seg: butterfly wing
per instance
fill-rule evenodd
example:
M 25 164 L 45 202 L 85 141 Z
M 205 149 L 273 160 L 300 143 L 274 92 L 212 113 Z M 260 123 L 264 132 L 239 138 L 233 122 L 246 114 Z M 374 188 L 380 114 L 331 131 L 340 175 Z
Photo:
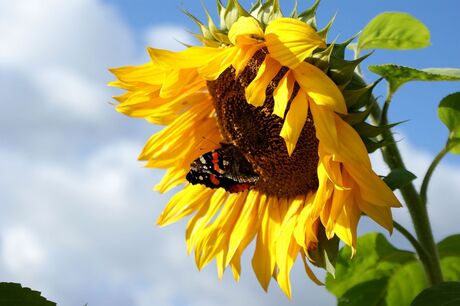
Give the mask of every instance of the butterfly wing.
M 189 172 L 185 178 L 192 184 L 201 184 L 213 189 L 221 187 L 230 192 L 240 192 L 252 188 L 258 180 L 258 176 L 253 170 L 250 164 L 236 146 L 228 144 L 223 144 L 222 147 L 204 154 L 192 162 Z

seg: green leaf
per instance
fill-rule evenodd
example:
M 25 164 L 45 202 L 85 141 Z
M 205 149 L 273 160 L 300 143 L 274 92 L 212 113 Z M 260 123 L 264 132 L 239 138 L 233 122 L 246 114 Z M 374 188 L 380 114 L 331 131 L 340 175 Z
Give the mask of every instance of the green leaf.
M 396 168 L 391 171 L 385 178 L 383 178 L 384 182 L 392 189 L 390 190 L 395 190 L 405 186 L 412 182 L 416 177 L 414 174 L 407 170 L 402 168 Z
M 20 284 L 14 283 L 10 283 L 2 282 L 0 285 L 0 305 L 5 306 L 56 306 L 56 303 L 49 301 L 45 298 L 41 296 L 40 292 L 32 290 L 29 288 L 23 288 Z
M 455 234 L 457 235 L 450 236 L 446 238 L 437 244 L 438 250 L 441 260 L 441 266 L 444 278 L 447 281 L 460 281 L 460 234 Z
M 385 300 L 387 305 L 390 306 L 408 305 L 420 292 L 428 286 L 424 270 L 420 262 L 418 261 L 414 261 L 403 266 L 392 275 L 388 284 Z
M 345 247 L 340 250 L 336 265 L 336 277 L 334 278 L 330 275 L 327 276 L 326 283 L 326 288 L 338 297 L 342 297 L 345 293 L 355 286 L 362 283 L 373 280 L 392 277 L 391 276 L 405 264 L 416 261 L 414 254 L 410 252 L 397 249 L 390 244 L 382 234 L 376 233 L 370 233 L 358 238 L 357 245 L 357 254 L 351 259 L 352 252 L 350 247 Z
M 457 92 L 444 97 L 441 101 L 438 107 L 438 115 L 440 119 L 446 126 L 450 131 L 456 134 L 460 134 L 460 92 Z
M 385 64 L 383 65 L 375 65 L 367 67 L 369 70 L 381 76 L 387 80 L 389 84 L 390 92 L 392 93 L 396 92 L 399 87 L 410 81 L 460 81 L 460 69 L 446 68 L 433 68 L 420 70 L 408 67 L 391 64 Z
M 432 305 L 441 306 L 455 306 L 460 305 L 460 282 L 445 282 L 424 290 L 413 300 L 410 306 L 434 306 Z
M 427 27 L 421 22 L 414 17 L 406 13 L 396 12 L 385 12 L 377 16 L 368 23 L 363 30 L 361 35 L 358 40 L 358 49 L 387 49 L 402 50 L 422 48 L 426 47 L 430 45 L 430 33 Z
M 460 257 L 460 234 L 456 234 L 448 237 L 439 242 L 437 245 L 438 250 L 440 257 L 451 256 L 456 256 Z
M 356 306 L 369 305 L 367 306 L 376 305 L 381 305 L 380 303 L 384 297 L 386 292 L 386 288 L 388 283 L 388 278 L 387 277 L 383 278 L 377 279 L 361 283 L 353 287 L 342 295 L 338 300 L 338 306 Z
M 324 227 L 320 227 L 318 231 L 318 247 L 314 250 L 309 250 L 308 253 L 310 259 L 312 263 L 316 266 L 324 269 L 332 275 L 335 276 L 335 266 L 338 253 L 339 249 L 339 244 L 340 240 L 336 235 L 331 239 L 327 239 L 325 232 Z
M 450 149 L 449 151 L 456 154 L 460 154 L 460 145 L 455 145 L 456 139 L 454 138 L 460 138 L 460 91 L 455 93 L 451 94 L 442 99 L 438 107 L 438 116 L 440 120 L 444 123 L 449 130 L 449 139 L 451 140 Z

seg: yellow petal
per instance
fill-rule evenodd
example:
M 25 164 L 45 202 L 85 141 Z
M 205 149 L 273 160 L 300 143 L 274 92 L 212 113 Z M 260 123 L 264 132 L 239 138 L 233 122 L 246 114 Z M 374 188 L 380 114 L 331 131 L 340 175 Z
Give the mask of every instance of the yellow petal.
M 157 220 L 157 224 L 161 226 L 165 226 L 175 222 L 192 213 L 201 207 L 212 194 L 214 192 L 210 189 L 206 188 L 202 185 L 187 185 L 183 190 L 175 194 L 171 199 Z
M 198 73 L 206 80 L 214 80 L 218 78 L 222 72 L 226 70 L 227 68 L 231 66 L 233 60 L 238 52 L 238 48 L 235 47 L 231 48 L 224 48 L 219 55 L 214 57 L 210 60 L 204 64 L 198 69 Z
M 393 229 L 393 222 L 391 208 L 389 207 L 372 205 L 365 201 L 362 200 L 358 202 L 360 210 L 376 222 L 386 229 L 391 233 Z
M 325 43 L 312 27 L 297 19 L 289 18 L 279 18 L 270 23 L 265 30 L 265 38 L 267 47 L 271 56 L 281 63 L 281 65 L 286 66 L 293 69 L 311 55 L 314 50 L 319 47 L 326 47 Z
M 242 202 L 238 203 L 240 198 L 238 194 L 234 193 L 229 195 L 226 201 L 218 215 L 206 228 L 201 236 L 201 239 L 196 244 L 196 250 L 200 250 L 201 252 L 195 251 L 197 264 L 199 267 L 203 267 L 211 261 L 217 254 L 221 250 L 227 247 L 227 242 L 229 237 L 228 233 L 232 230 L 228 223 L 235 219 L 239 213 Z
M 370 169 L 360 164 L 344 164 L 345 169 L 356 182 L 359 187 L 361 198 L 370 204 L 379 206 L 398 207 L 402 207 L 399 201 L 389 187 Z
M 253 45 L 245 45 L 238 48 L 236 49 L 238 50 L 232 62 L 232 66 L 234 67 L 235 71 L 235 76 L 237 76 L 245 69 L 248 62 L 253 56 L 256 52 L 264 46 L 263 44 L 255 44 Z
M 260 228 L 257 237 L 255 251 L 252 260 L 252 266 L 258 280 L 265 291 L 267 291 L 275 266 L 274 246 L 274 242 L 278 234 L 280 222 L 279 217 L 279 213 L 277 213 L 278 202 L 273 197 L 267 200 L 263 214 Z
M 295 148 L 298 139 L 307 119 L 308 113 L 308 102 L 307 97 L 303 91 L 299 90 L 296 96 L 293 100 L 282 127 L 280 134 L 281 137 L 285 140 L 287 148 L 288 154 L 291 155 Z
M 283 76 L 273 94 L 274 100 L 274 108 L 273 113 L 278 116 L 284 119 L 285 113 L 286 108 L 293 92 L 295 80 L 293 74 L 289 71 Z
M 130 66 L 108 69 L 115 75 L 117 79 L 124 83 L 142 83 L 156 85 L 161 85 L 166 77 L 165 70 L 159 66 L 155 65 L 151 62 L 138 66 Z
M 304 266 L 306 272 L 309 278 L 315 283 L 320 286 L 321 286 L 325 284 L 319 280 L 311 269 L 308 265 L 306 258 L 306 254 L 302 254 L 302 256 L 301 256 Z
M 213 59 L 213 58 L 222 54 L 222 52 L 225 52 L 226 48 L 218 48 L 208 47 L 194 46 L 179 52 L 153 48 L 147 48 L 153 63 L 159 65 L 165 69 L 180 69 L 195 68 L 199 67 Z
M 294 231 L 294 237 L 296 241 L 302 248 L 307 249 L 309 242 L 313 241 L 315 242 L 317 241 L 316 236 L 316 232 L 313 226 L 314 220 L 310 218 L 310 214 L 314 198 L 314 193 L 309 193 L 306 198 L 304 207 L 303 207 L 298 216 L 296 225 Z
M 310 103 L 310 110 L 312 114 L 313 119 L 316 131 L 316 137 L 318 138 L 320 147 L 319 150 L 325 150 L 325 152 L 334 153 L 339 152 L 339 144 L 338 133 L 337 128 L 335 122 L 335 114 L 324 106 L 319 106 L 315 103 Z
M 313 65 L 306 62 L 302 62 L 293 70 L 296 80 L 300 86 L 317 105 L 324 106 L 335 112 L 343 114 L 347 114 L 347 109 L 344 98 L 340 90 L 334 82 L 321 70 Z
M 195 69 L 183 69 L 179 70 L 172 70 L 166 77 L 162 86 L 160 93 L 160 97 L 167 98 L 174 97 L 178 95 L 182 92 L 184 87 L 188 85 L 189 83 L 194 81 L 198 76 Z
M 272 80 L 277 74 L 281 68 L 281 66 L 278 62 L 267 55 L 264 61 L 260 67 L 255 78 L 247 87 L 245 93 L 246 98 L 247 102 L 255 106 L 262 106 L 265 100 L 266 96 L 266 91 L 267 87 Z
M 230 238 L 227 257 L 227 264 L 231 261 L 239 247 L 245 248 L 247 245 L 253 238 L 256 233 L 259 226 L 260 221 L 258 216 L 259 200 L 259 193 L 253 190 L 249 191 L 249 192 L 240 215 L 235 225 Z
M 346 162 L 351 162 L 353 161 L 361 164 L 368 168 L 371 168 L 371 165 L 366 147 L 365 147 L 364 143 L 359 135 L 356 130 L 343 120 L 337 115 L 335 115 L 335 123 L 337 128 L 339 141 L 339 148 L 337 154 L 338 155 L 337 159 Z
M 233 45 L 241 45 L 257 43 L 263 38 L 264 34 L 262 29 L 258 21 L 253 17 L 241 16 L 231 27 L 228 33 L 228 37 Z
M 298 211 L 302 209 L 305 202 L 305 196 L 300 196 L 290 200 L 289 207 L 284 218 L 280 229 L 280 233 L 276 245 L 276 261 L 278 268 L 277 280 L 280 287 L 287 296 L 291 299 L 291 289 L 289 275 L 290 275 L 290 271 L 300 250 L 300 246 L 296 242 L 293 235 L 294 229 L 297 222 Z
M 213 192 L 211 199 L 201 207 L 197 214 L 192 217 L 187 224 L 186 233 L 186 240 L 187 250 L 190 252 L 193 247 L 195 246 L 197 241 L 199 241 L 204 231 L 203 230 L 209 222 L 219 210 L 225 201 L 227 196 L 228 195 L 224 189 L 220 188 Z M 199 252 L 201 250 L 196 250 Z
M 150 48 L 148 49 L 153 62 L 167 69 L 176 69 L 176 70 L 193 68 L 198 69 L 198 73 L 204 78 L 208 80 L 214 80 L 226 69 L 230 66 L 235 55 L 238 51 L 236 47 L 223 48 L 201 47 L 192 47 L 180 52 L 174 52 L 165 50 Z
M 342 207 L 342 210 L 336 221 L 334 225 L 334 231 L 337 236 L 348 245 L 352 247 L 353 253 L 354 254 L 356 250 L 357 234 L 357 226 L 361 213 L 361 212 L 357 204 L 352 197 L 347 197 L 349 198 L 344 199 L 344 203 Z
M 185 175 L 187 174 L 188 170 L 187 170 L 182 167 L 179 167 L 175 168 L 169 168 L 166 173 L 163 177 L 161 181 L 156 186 L 155 184 L 154 190 L 155 190 L 161 193 L 164 193 L 181 184 L 185 182 Z

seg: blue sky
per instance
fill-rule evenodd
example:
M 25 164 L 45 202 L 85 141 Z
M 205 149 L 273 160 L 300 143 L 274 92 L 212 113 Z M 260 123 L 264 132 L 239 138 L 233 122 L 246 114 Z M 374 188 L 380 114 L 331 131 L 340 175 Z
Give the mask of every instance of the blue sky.
M 180 305 L 305 305 L 326 306 L 335 304 L 335 299 L 322 288 L 312 284 L 306 277 L 300 263 L 293 270 L 293 300 L 289 302 L 275 285 L 266 293 L 259 287 L 250 267 L 251 249 L 243 258 L 243 276 L 237 285 L 227 273 L 220 282 L 212 264 L 201 272 L 197 271 L 192 258 L 186 255 L 184 236 L 185 221 L 162 229 L 155 226 L 155 220 L 170 196 L 156 193 L 150 189 L 160 178 L 162 172 L 143 168 L 136 158 L 144 143 L 158 128 L 139 120 L 122 116 L 114 111 L 111 98 L 117 91 L 105 85 L 113 78 L 107 71 L 108 67 L 141 63 L 147 60 L 146 46 L 178 49 L 179 45 L 171 37 L 187 41 L 186 29 L 195 30 L 194 25 L 178 10 L 182 6 L 199 16 L 203 16 L 199 1 L 20 0 L 16 1 L 0 0 L 0 91 L 2 95 L 0 118 L 0 240 L 0 281 L 14 281 L 35 288 L 60 305 L 111 305 L 115 306 Z M 426 49 L 410 51 L 377 51 L 365 64 L 392 62 L 415 67 L 460 67 L 459 14 L 460 4 L 456 1 L 421 2 L 409 1 L 324 1 L 319 10 L 319 24 L 323 25 L 337 12 L 337 18 L 330 35 L 344 40 L 354 34 L 376 14 L 383 11 L 403 11 L 411 13 L 430 27 L 433 45 Z M 435 153 L 443 144 L 447 130 L 437 121 L 436 106 L 442 97 L 460 89 L 460 83 L 419 83 L 407 84 L 396 94 L 390 118 L 394 121 L 411 120 L 398 128 L 397 135 L 410 170 L 421 177 Z M 460 163 L 458 157 L 450 156 L 434 175 L 429 195 L 433 203 L 430 208 L 436 239 L 459 232 L 457 217 L 460 213 Z M 410 227 L 407 210 L 395 210 L 395 219 Z M 375 169 L 380 174 L 388 173 L 378 154 L 374 154 Z M 377 230 L 376 226 L 363 219 L 359 231 Z M 391 241 L 402 247 L 408 247 L 398 234 L 394 234 Z M 292 1 L 283 1 L 285 11 L 291 11 Z M 386 87 L 381 85 L 377 94 L 383 95 Z M 204 2 L 213 11 L 214 1 Z M 368 80 L 376 79 L 371 73 L 366 72 Z

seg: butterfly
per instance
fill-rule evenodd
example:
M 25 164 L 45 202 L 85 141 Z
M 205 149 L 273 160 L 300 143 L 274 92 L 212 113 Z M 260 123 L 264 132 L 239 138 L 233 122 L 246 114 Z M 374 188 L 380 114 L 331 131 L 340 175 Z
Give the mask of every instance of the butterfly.
M 231 193 L 241 192 L 253 188 L 260 177 L 254 171 L 251 165 L 239 149 L 235 146 L 231 144 L 221 144 L 220 148 L 211 151 L 204 154 L 192 162 L 191 166 L 186 178 L 191 184 L 200 184 L 213 189 L 220 187 Z

